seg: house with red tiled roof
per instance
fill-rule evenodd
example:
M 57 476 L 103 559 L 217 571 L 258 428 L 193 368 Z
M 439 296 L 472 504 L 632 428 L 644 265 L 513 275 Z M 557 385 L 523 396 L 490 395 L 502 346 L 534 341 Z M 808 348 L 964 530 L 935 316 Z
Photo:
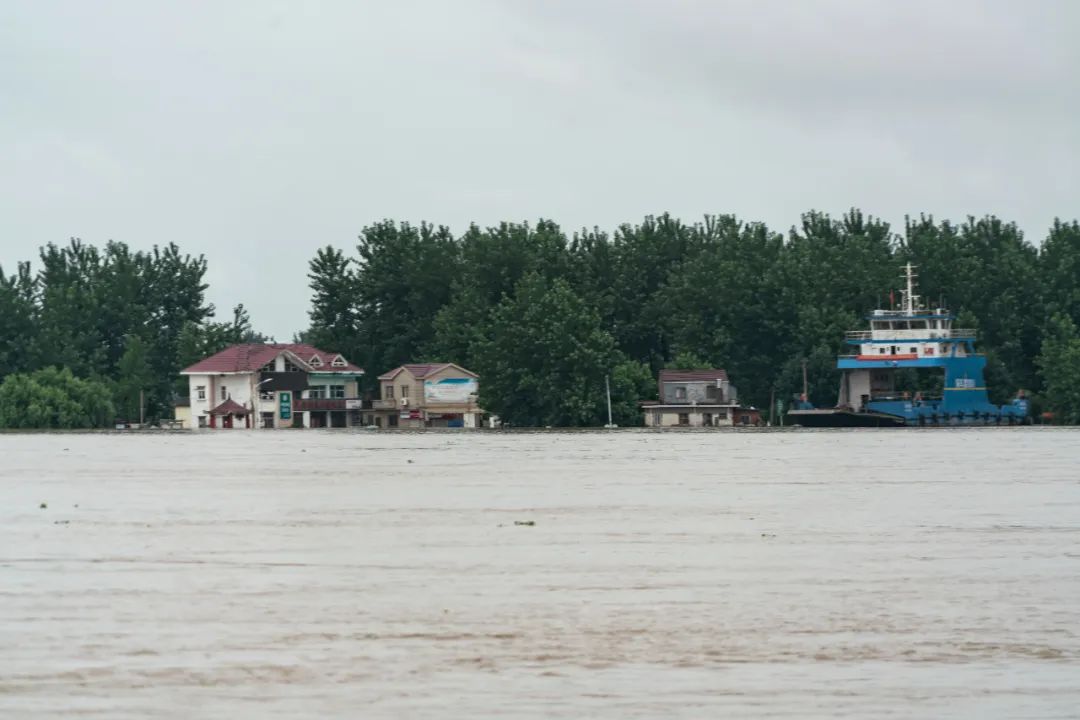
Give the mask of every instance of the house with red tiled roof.
M 301 425 L 308 427 L 345 427 L 362 424 L 364 403 L 358 394 L 358 381 L 365 372 L 338 353 L 328 352 L 304 343 L 258 343 L 231 346 L 184 369 L 180 374 L 189 380 L 188 408 L 185 414 L 196 428 L 274 428 Z
M 758 424 L 761 415 L 756 409 L 739 406 L 736 387 L 730 383 L 727 372 L 723 369 L 665 369 L 660 372 L 658 379 L 658 400 L 641 403 L 646 427 L 708 427 Z
M 478 407 L 479 375 L 452 363 L 410 363 L 398 367 L 379 376 L 380 399 L 373 402 L 372 423 L 384 427 L 411 428 L 438 427 L 456 427 L 475 428 L 481 425 L 483 411 Z

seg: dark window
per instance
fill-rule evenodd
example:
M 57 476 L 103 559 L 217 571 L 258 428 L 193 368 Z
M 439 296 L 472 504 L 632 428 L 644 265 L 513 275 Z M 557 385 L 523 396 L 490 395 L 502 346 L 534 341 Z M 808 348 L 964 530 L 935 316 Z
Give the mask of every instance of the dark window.
M 910 349 L 910 353 L 913 354 L 917 354 L 918 350 L 918 348 L 916 347 L 911 347 Z
M 401 398 L 408 398 L 409 396 L 409 389 L 408 385 L 402 385 L 401 388 Z
M 675 400 L 685 400 L 687 396 L 687 391 L 685 386 L 675 386 Z
M 390 415 L 388 419 L 388 427 L 397 427 L 399 419 L 397 415 Z
M 384 385 L 384 400 L 394 400 L 394 390 L 392 385 Z
M 311 386 L 309 392 L 309 398 L 314 399 L 321 399 L 326 398 L 326 386 L 319 385 L 317 386 Z
M 717 399 L 718 395 L 718 389 L 715 385 L 706 386 L 706 398 L 713 400 Z
M 274 428 L 274 412 L 261 412 L 262 426 L 264 428 Z
M 341 399 L 345 397 L 345 385 L 330 385 L 329 388 L 329 398 Z
M 206 386 L 196 386 L 197 399 L 202 400 L 206 399 Z
M 286 372 L 301 372 L 301 368 L 296 365 L 286 358 L 284 361 L 284 368 Z
M 685 413 L 680 413 L 678 416 L 678 424 L 682 426 L 689 425 L 689 414 Z
M 229 398 L 228 397 L 227 388 L 223 385 L 220 390 L 221 390 L 220 395 L 221 393 L 221 400 L 225 400 Z

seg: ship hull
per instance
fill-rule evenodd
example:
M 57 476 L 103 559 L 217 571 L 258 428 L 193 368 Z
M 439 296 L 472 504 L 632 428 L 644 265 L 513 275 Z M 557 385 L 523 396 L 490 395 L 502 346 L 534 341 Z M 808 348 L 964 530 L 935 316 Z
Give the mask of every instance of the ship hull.
M 905 419 L 894 416 L 880 413 L 866 412 L 854 412 L 849 410 L 835 409 L 818 409 L 792 410 L 787 413 L 787 419 L 790 424 L 796 424 L 804 427 L 823 428 L 891 427 L 902 427 L 906 425 Z

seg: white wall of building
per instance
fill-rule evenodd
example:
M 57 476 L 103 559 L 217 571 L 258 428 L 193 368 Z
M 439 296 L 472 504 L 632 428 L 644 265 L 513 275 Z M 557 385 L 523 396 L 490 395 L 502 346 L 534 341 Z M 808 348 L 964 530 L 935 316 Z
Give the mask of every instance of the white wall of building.
M 680 414 L 687 414 L 689 422 L 689 427 L 705 427 L 705 414 L 711 414 L 711 426 L 732 426 L 734 421 L 734 410 L 730 408 L 703 408 L 699 407 L 667 408 L 646 407 L 644 411 L 645 427 L 680 427 Z
M 189 375 L 189 394 L 191 406 L 191 427 L 196 429 L 200 428 L 199 417 L 209 417 L 210 410 L 218 406 L 228 398 L 247 408 L 251 409 L 252 389 L 253 382 L 257 382 L 255 373 L 237 373 L 239 374 Z M 277 411 L 276 401 L 259 401 L 257 395 L 252 422 L 253 427 L 258 427 L 260 412 Z M 246 424 L 242 420 L 234 425 L 234 429 L 242 429 Z M 204 390 L 200 399 L 200 388 Z M 217 425 L 221 425 L 219 417 Z M 209 426 L 208 418 L 205 425 Z

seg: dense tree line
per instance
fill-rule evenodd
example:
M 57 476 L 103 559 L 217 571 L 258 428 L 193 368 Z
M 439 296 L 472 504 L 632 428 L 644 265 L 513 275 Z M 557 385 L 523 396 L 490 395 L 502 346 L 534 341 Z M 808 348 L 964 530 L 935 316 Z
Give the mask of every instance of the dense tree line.
M 932 307 L 943 303 L 960 315 L 959 325 L 977 326 L 995 401 L 1002 402 L 1020 388 L 1032 392 L 1063 419 L 1080 420 L 1080 339 L 1080 225 L 1056 221 L 1038 249 L 1012 224 L 994 217 L 970 218 L 959 224 L 923 216 L 908 219 L 899 233 L 880 220 L 854 210 L 838 218 L 811 211 L 787 234 L 725 214 L 689 224 L 665 214 L 622 226 L 610 234 L 595 228 L 568 235 L 551 221 L 470 228 L 457 238 L 445 227 L 384 221 L 364 228 L 354 256 L 332 247 L 321 249 L 309 265 L 313 295 L 306 340 L 341 351 L 367 368 L 370 377 L 409 360 L 453 360 L 481 374 L 481 403 L 512 423 L 523 425 L 595 425 L 604 421 L 604 376 L 610 376 L 619 424 L 638 423 L 637 400 L 655 396 L 654 376 L 660 368 L 680 362 L 727 368 L 744 401 L 765 407 L 773 393 L 785 399 L 801 388 L 801 362 L 807 361 L 811 401 L 825 406 L 835 403 L 838 375 L 834 367 L 846 330 L 864 328 L 864 313 L 889 304 L 890 291 L 901 288 L 901 266 L 909 260 L 918 267 L 920 292 Z
M 232 321 L 213 322 L 214 308 L 205 301 L 207 260 L 183 254 L 175 244 L 136 253 L 123 243 L 111 242 L 100 248 L 73 239 L 65 246 L 49 244 L 39 252 L 39 268 L 23 261 L 11 275 L 0 268 L 0 427 L 97 427 L 111 424 L 117 418 L 137 421 L 142 409 L 148 419 L 171 416 L 179 369 L 234 342 L 258 338 L 242 305 L 235 309 Z
M 901 231 L 855 210 L 837 218 L 810 211 L 786 234 L 730 216 L 712 216 L 691 224 L 664 214 L 606 232 L 596 228 L 568 234 L 552 221 L 469 228 L 457 237 L 445 227 L 384 221 L 364 228 L 354 254 L 326 246 L 310 261 L 311 322 L 302 339 L 343 354 L 367 367 L 370 390 L 378 373 L 408 361 L 449 360 L 480 372 L 483 406 L 517 425 L 597 425 L 605 421 L 604 382 L 610 378 L 616 423 L 639 423 L 638 401 L 656 396 L 654 378 L 661 367 L 726 367 L 745 401 L 764 407 L 772 395 L 786 399 L 801 388 L 801 362 L 808 363 L 811 401 L 824 406 L 834 403 L 838 378 L 833 364 L 846 330 L 861 328 L 865 311 L 887 305 L 906 261 L 918 266 L 920 292 L 931 305 L 944 304 L 960 314 L 959 326 L 977 326 L 994 400 L 1001 403 L 1019 388 L 1035 394 L 1036 410 L 1051 410 L 1060 421 L 1080 423 L 1080 224 L 1056 220 L 1037 248 L 1012 224 L 994 217 L 970 218 L 959 224 L 923 216 L 908 219 Z M 40 249 L 38 264 L 19 263 L 10 274 L 0 267 L 0 427 L 86 427 L 139 417 L 141 399 L 148 419 L 169 415 L 174 397 L 187 391 L 178 370 L 232 343 L 261 341 L 242 305 L 221 322 L 205 299 L 206 259 L 183 254 L 175 244 L 138 253 L 115 241 L 100 248 L 74 240 Z M 926 379 L 910 376 L 903 380 L 918 389 Z

